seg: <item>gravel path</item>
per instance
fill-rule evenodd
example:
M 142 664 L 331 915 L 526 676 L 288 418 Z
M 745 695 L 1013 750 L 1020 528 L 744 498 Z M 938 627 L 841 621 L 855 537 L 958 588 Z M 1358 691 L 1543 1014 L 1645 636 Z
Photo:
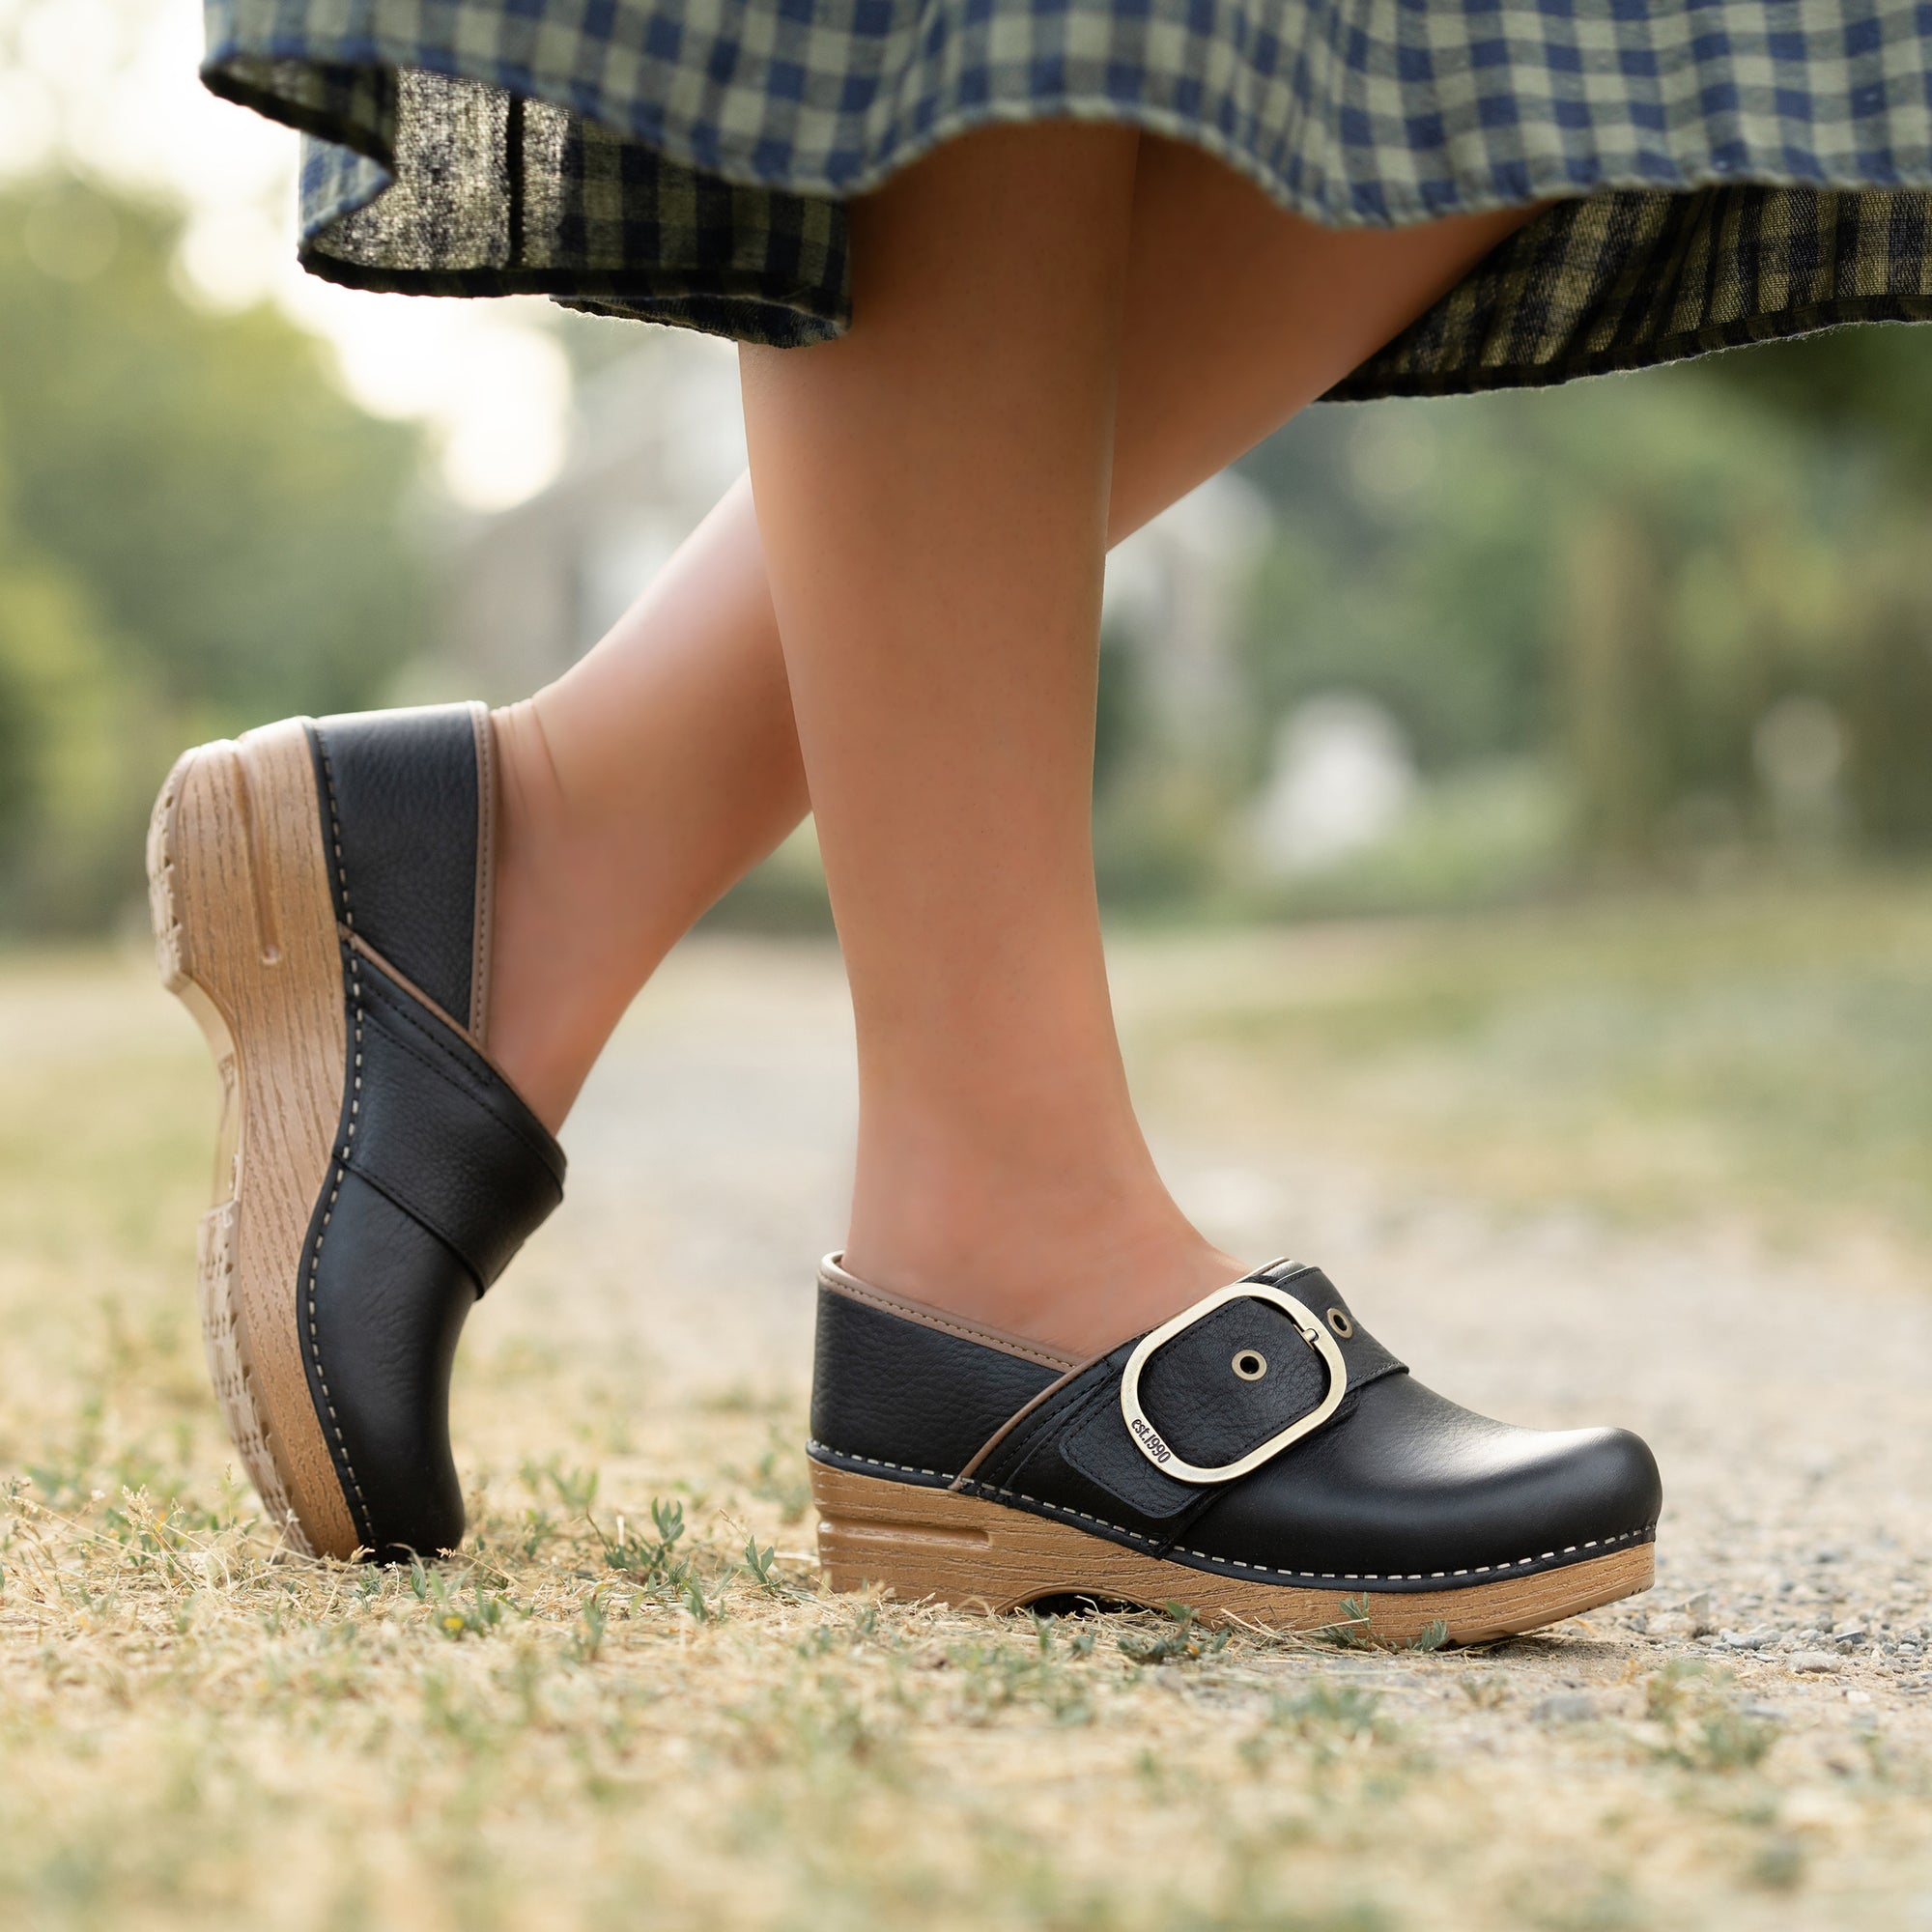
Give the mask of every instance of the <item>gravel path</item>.
M 1595 1715 L 1619 1697 L 1613 1679 L 1676 1653 L 1725 1658 L 1746 1689 L 1829 1752 L 1868 1727 L 1932 1738 L 1932 1301 L 1922 1282 L 1873 1253 L 1833 1262 L 1766 1252 L 1738 1231 L 1618 1233 L 1573 1214 L 1499 1217 L 1463 1202 L 1416 1199 L 1380 1175 L 1325 1161 L 1283 1126 L 1247 1121 L 1230 1144 L 1154 1114 L 1150 1126 L 1179 1196 L 1225 1244 L 1260 1259 L 1288 1250 L 1321 1263 L 1424 1378 L 1474 1406 L 1538 1425 L 1625 1422 L 1650 1438 L 1664 1467 L 1667 1503 L 1655 1593 L 1592 1621 L 1607 1646 L 1589 1671 L 1551 1683 L 1549 1719 Z M 570 1123 L 571 1206 L 520 1269 L 517 1317 L 641 1359 L 649 1388 L 669 1402 L 740 1389 L 801 1396 L 809 1375 L 811 1261 L 838 1230 L 853 1127 L 850 1026 L 837 959 L 825 949 L 704 940 L 679 952 L 621 1034 Z M 1173 999 L 1212 997 L 1165 952 L 1127 946 L 1116 957 L 1127 1030 Z

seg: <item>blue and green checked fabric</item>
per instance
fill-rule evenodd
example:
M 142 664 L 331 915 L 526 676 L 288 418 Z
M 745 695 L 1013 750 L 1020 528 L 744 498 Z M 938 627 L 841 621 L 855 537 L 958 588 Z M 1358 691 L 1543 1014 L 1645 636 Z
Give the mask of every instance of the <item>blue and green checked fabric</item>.
M 850 321 L 841 203 L 952 135 L 990 122 L 1059 116 L 1116 120 L 1200 144 L 1305 216 L 1335 225 L 1386 225 L 1561 196 L 1332 393 L 1341 396 L 1434 393 L 1557 382 L 1853 321 L 1932 320 L 1932 0 L 207 0 L 209 85 L 303 129 L 302 258 L 314 271 L 358 286 L 458 295 L 544 293 L 585 308 L 787 346 L 826 338 Z

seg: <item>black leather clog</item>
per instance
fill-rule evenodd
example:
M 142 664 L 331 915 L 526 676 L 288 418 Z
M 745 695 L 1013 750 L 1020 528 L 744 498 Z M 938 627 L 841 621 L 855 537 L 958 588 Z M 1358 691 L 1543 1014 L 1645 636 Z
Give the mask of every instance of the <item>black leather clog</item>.
M 1324 1273 L 1279 1262 L 1206 1297 L 1162 1325 L 1088 1362 L 880 1291 L 846 1273 L 833 1257 L 821 1267 L 810 1452 L 823 1566 L 836 1589 L 876 1582 L 895 1595 L 1000 1609 L 1068 1596 L 1156 1606 L 1176 1603 L 1281 1629 L 1350 1628 L 1374 1642 L 1410 1642 L 1435 1627 L 1460 1643 L 1534 1629 L 1650 1587 L 1662 1490 L 1655 1462 L 1642 1440 L 1621 1430 L 1541 1432 L 1489 1420 L 1432 1393 L 1361 1326 Z
M 562 1196 L 564 1154 L 487 1056 L 496 786 L 492 724 L 480 704 L 284 722 L 185 753 L 158 797 L 148 840 L 151 898 L 161 976 L 202 1022 L 223 1085 L 214 1206 L 202 1221 L 198 1259 L 204 1333 L 213 1382 L 240 1455 L 271 1515 L 298 1548 L 328 1556 L 435 1554 L 460 1542 L 465 1512 L 447 1435 L 449 1375 L 467 1312 Z

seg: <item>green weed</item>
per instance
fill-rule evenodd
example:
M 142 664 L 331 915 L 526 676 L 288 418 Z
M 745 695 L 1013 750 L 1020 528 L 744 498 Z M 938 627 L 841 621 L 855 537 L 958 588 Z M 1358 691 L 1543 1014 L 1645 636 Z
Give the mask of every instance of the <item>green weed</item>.
M 1782 1734 L 1782 1725 L 1774 1719 L 1745 1713 L 1739 1706 L 1734 1671 L 1715 1669 L 1698 1659 L 1678 1659 L 1646 1681 L 1646 1714 L 1664 1733 L 1663 1741 L 1653 1747 L 1669 1761 L 1699 1771 L 1731 1772 L 1753 1768 L 1762 1762 Z
M 1227 1627 L 1210 1628 L 1203 1624 L 1196 1608 L 1171 1602 L 1164 1608 L 1173 1627 L 1146 1639 L 1124 1633 L 1116 1639 L 1120 1651 L 1133 1664 L 1144 1667 L 1192 1663 L 1219 1656 L 1226 1650 L 1233 1632 Z

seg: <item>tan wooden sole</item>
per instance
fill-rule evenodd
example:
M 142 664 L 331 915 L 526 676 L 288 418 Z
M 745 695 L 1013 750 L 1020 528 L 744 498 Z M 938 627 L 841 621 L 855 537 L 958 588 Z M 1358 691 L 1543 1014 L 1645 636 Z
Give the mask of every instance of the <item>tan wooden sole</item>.
M 1328 1590 L 1264 1584 L 1155 1558 L 1049 1519 L 952 1492 L 897 1483 L 842 1470 L 813 1460 L 810 1464 L 823 1571 L 836 1591 L 876 1584 L 892 1596 L 1000 1613 L 1050 1597 L 1076 1596 L 1156 1608 L 1176 1602 L 1193 1606 L 1208 1621 L 1236 1620 L 1289 1632 L 1347 1628 L 1361 1641 L 1384 1645 L 1410 1644 L 1440 1622 L 1450 1643 L 1466 1644 L 1527 1632 L 1647 1589 L 1654 1581 L 1654 1545 L 1635 1544 L 1557 1569 L 1481 1584 L 1415 1593 L 1341 1588 Z
M 359 1543 L 311 1395 L 302 1353 L 301 1258 L 317 1197 L 327 1178 L 343 1091 L 346 1025 L 336 925 L 310 751 L 299 721 L 289 721 L 185 753 L 168 778 L 153 810 L 148 845 L 150 899 L 161 979 L 197 1018 L 214 1057 L 222 1088 L 213 1207 L 200 1223 L 198 1272 L 204 1340 L 211 1377 L 235 1445 L 270 1514 L 298 1549 L 348 1558 Z

